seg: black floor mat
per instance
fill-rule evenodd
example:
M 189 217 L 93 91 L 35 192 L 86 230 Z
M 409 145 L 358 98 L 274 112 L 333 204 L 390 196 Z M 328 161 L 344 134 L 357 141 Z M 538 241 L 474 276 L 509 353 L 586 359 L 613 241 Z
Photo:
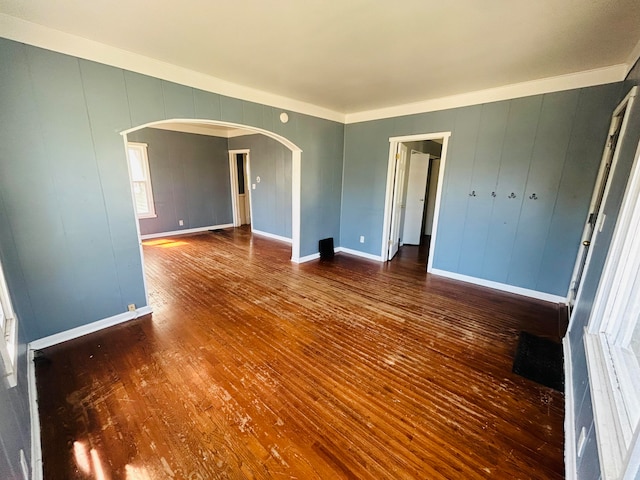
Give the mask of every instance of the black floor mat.
M 541 384 L 562 392 L 564 391 L 564 378 L 562 345 L 547 339 L 539 337 L 525 332 L 521 332 L 512 370 L 512 372 Z

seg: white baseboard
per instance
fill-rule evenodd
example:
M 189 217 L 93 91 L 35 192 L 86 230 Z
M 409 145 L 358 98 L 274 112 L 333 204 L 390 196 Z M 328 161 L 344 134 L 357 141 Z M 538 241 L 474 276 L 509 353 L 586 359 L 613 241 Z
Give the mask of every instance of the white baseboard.
M 220 224 L 222 225 L 217 225 L 202 227 L 187 229 L 156 233 L 140 235 L 140 239 L 144 240 L 165 237 L 175 236 L 189 234 L 204 232 L 206 231 L 230 228 L 235 226 L 232 224 Z
M 251 232 L 256 235 L 280 241 L 290 244 L 292 243 L 292 239 L 274 234 L 254 229 L 252 229 Z
M 68 330 L 33 341 L 28 344 L 29 350 L 39 350 L 101 330 L 139 317 L 153 312 L 150 306 L 144 306 L 133 311 L 129 311 Z
M 564 384 L 565 396 L 565 417 L 564 421 L 565 443 L 565 450 L 564 454 L 565 460 L 565 478 L 568 480 L 577 480 L 577 461 L 575 431 L 575 403 L 573 387 L 572 365 L 570 339 L 567 333 L 563 339 L 564 374 L 565 378 Z
M 560 296 L 519 287 L 501 283 L 483 279 L 437 269 L 431 269 L 429 273 L 461 281 L 491 288 L 532 298 L 555 303 L 564 303 L 567 298 Z
M 344 247 L 337 247 L 335 250 L 336 253 L 345 253 L 349 255 L 357 256 L 363 258 L 380 262 L 384 261 L 380 255 L 375 255 L 360 251 L 351 249 Z
M 27 346 L 27 382 L 29 407 L 31 426 L 31 464 L 32 480 L 43 480 L 43 475 L 42 451 L 41 442 L 41 429 L 40 424 L 35 373 L 34 354 L 34 350 Z
M 319 253 L 316 253 L 301 257 L 300 257 L 296 259 L 292 258 L 292 262 L 295 263 L 305 263 L 320 258 L 320 254 Z
M 144 306 L 133 311 L 129 311 L 110 317 L 30 342 L 27 346 L 27 372 L 29 405 L 31 425 L 31 460 L 32 480 L 43 480 L 41 435 L 34 360 L 35 351 L 45 348 L 101 330 L 139 317 L 153 312 L 150 306 Z

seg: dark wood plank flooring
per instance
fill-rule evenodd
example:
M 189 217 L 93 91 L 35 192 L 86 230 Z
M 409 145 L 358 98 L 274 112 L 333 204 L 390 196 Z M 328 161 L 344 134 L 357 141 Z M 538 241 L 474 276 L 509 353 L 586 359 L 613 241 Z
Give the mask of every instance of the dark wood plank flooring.
M 153 315 L 43 350 L 44 359 L 36 364 L 45 479 L 216 479 L 221 478 L 357 479 L 548 479 L 563 478 L 563 395 L 510 373 L 520 329 L 548 336 L 557 335 L 557 306 L 427 275 L 419 247 L 406 247 L 387 265 L 338 254 L 333 261 L 291 265 L 289 245 L 251 236 L 244 228 L 147 242 L 144 252 Z

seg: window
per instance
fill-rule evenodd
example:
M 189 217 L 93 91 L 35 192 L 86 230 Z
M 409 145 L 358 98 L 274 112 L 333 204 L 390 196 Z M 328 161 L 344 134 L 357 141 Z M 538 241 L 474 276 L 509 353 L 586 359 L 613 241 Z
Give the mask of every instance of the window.
M 640 158 L 640 142 L 616 225 L 585 335 L 585 348 L 587 355 L 599 452 L 603 479 L 632 479 L 640 477 Z
M 139 219 L 156 217 L 152 189 L 147 150 L 147 145 L 142 143 L 127 143 L 127 152 L 130 176 L 135 205 L 136 214 Z
M 17 321 L 12 306 L 7 285 L 5 279 L 1 264 L 0 266 L 0 354 L 4 368 L 4 375 L 7 379 L 10 387 L 16 386 L 17 380 L 17 371 L 16 367 L 17 349 Z

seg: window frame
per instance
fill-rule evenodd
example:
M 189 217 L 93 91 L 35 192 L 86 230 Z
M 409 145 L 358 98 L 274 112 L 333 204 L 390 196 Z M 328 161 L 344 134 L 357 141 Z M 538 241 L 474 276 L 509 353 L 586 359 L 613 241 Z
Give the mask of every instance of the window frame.
M 18 321 L 14 312 L 3 268 L 0 261 L 0 306 L 4 314 L 4 324 L 0 326 L 0 354 L 4 367 L 4 376 L 7 380 L 9 388 L 16 387 L 17 383 L 18 332 Z
M 153 194 L 153 189 L 149 165 L 148 150 L 148 144 L 137 142 L 127 142 L 126 146 L 127 164 L 129 173 L 130 183 L 134 205 L 134 210 L 138 219 L 156 218 L 155 204 Z M 131 167 L 131 159 L 129 155 L 129 149 L 133 149 L 138 151 L 142 159 L 143 167 L 145 178 L 144 182 L 145 184 L 147 196 L 147 202 L 149 206 L 149 212 L 145 213 L 139 213 L 137 209 L 134 181 L 133 179 Z
M 640 319 L 640 141 L 635 152 L 634 161 L 593 305 L 584 337 L 601 469 L 602 479 L 634 479 L 640 472 L 640 362 L 630 343 L 635 328 Z

